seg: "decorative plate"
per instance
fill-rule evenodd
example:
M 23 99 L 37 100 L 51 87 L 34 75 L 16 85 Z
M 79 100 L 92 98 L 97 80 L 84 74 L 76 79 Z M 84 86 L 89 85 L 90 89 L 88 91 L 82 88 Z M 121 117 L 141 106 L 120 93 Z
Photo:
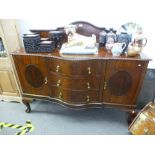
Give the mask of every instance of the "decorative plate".
M 118 31 L 118 33 L 120 33 L 124 32 L 129 34 L 132 35 L 139 33 L 141 33 L 142 35 L 143 31 L 143 30 L 141 26 L 133 22 L 128 22 L 130 23 L 127 23 L 121 26 L 121 27 Z

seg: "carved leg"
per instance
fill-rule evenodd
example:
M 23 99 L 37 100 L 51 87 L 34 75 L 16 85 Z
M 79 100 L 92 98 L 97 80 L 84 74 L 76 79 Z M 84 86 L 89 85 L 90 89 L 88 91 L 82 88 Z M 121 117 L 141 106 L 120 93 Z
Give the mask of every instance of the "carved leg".
M 133 111 L 128 112 L 128 119 L 127 117 L 128 127 L 137 115 L 139 113 L 135 110 L 131 110 Z
M 30 113 L 31 112 L 30 101 L 31 100 L 24 99 L 22 100 L 23 104 L 28 108 L 25 110 L 25 112 Z

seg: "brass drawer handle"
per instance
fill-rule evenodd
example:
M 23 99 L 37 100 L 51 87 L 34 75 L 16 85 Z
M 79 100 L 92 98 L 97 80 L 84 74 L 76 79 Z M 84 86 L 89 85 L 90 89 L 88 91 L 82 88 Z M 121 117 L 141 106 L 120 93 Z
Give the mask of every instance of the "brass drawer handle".
M 88 74 L 91 74 L 91 67 L 88 67 Z
M 62 99 L 62 93 L 60 91 L 58 98 Z
M 90 96 L 87 96 L 87 100 L 85 101 L 89 102 L 90 100 Z
M 56 72 L 59 72 L 60 68 L 60 66 L 58 64 L 56 67 Z
M 147 135 L 149 131 L 149 129 L 148 128 L 144 128 L 144 133 Z
M 48 82 L 47 77 L 45 77 L 44 82 L 46 85 Z
M 90 83 L 88 81 L 87 86 L 87 88 L 90 89 Z
M 104 82 L 104 90 L 106 90 L 107 86 L 107 82 Z
M 57 82 L 57 86 L 58 88 L 61 84 L 61 80 L 58 80 Z

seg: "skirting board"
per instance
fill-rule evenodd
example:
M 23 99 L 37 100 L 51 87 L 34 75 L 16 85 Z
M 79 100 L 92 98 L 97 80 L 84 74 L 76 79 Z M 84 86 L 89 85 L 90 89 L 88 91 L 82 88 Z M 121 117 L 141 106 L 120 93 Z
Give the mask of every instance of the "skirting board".
M 22 97 L 10 96 L 6 96 L 2 95 L 4 96 L 0 95 L 0 101 L 11 101 L 15 102 L 22 103 Z

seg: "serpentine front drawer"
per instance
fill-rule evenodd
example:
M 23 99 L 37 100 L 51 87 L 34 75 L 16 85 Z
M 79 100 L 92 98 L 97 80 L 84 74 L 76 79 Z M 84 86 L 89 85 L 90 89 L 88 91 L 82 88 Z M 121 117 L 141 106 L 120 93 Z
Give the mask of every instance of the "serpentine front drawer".
M 88 77 L 82 76 L 78 77 L 72 76 L 63 76 L 60 74 L 54 73 L 50 73 L 49 78 L 50 84 L 54 86 L 56 86 L 60 88 L 68 89 L 79 90 L 99 90 L 99 88 L 100 76 L 94 76 Z
M 52 58 L 48 58 L 48 66 L 50 71 L 59 73 L 67 75 L 87 75 L 91 76 L 92 75 L 96 75 L 101 74 L 101 69 L 102 65 L 99 60 L 76 60 L 74 61 L 70 60 L 70 61 L 58 59 Z
M 92 90 L 84 91 L 71 90 L 67 89 L 57 88 L 57 86 L 51 86 L 50 95 L 52 98 L 56 98 L 62 100 L 62 101 L 74 104 L 86 104 L 94 102 L 98 102 L 99 100 L 99 91 Z

